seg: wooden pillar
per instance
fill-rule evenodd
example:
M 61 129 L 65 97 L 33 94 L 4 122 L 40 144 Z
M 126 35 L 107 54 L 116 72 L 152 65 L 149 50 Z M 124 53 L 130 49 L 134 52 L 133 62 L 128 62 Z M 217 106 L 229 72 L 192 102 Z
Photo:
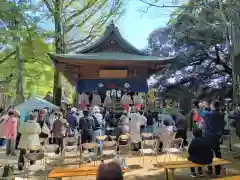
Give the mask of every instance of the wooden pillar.
M 145 93 L 145 97 L 144 106 L 145 107 L 144 110 L 146 113 L 148 110 L 148 104 L 147 93 Z
M 156 92 L 156 97 L 155 104 L 155 108 L 162 108 L 162 99 L 159 92 Z

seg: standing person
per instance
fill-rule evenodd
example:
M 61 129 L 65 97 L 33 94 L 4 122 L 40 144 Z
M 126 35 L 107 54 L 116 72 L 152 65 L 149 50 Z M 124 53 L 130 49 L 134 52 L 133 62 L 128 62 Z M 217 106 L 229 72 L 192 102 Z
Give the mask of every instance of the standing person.
M 77 118 L 75 114 L 75 111 L 72 109 L 71 109 L 69 114 L 67 116 L 67 121 L 69 125 L 68 130 L 68 136 L 72 137 L 72 135 L 73 137 L 75 132 L 77 125 L 78 127 Z
M 110 94 L 107 94 L 104 100 L 103 107 L 106 109 L 111 109 L 113 107 L 112 100 Z
M 204 124 L 205 114 L 210 111 L 211 111 L 210 107 L 209 106 L 209 102 L 207 100 L 203 100 L 199 103 L 199 107 L 198 114 L 200 118 L 200 120 L 196 122 L 197 126 L 202 129 Z
M 187 131 L 188 125 L 184 115 L 180 113 L 178 113 L 177 115 L 176 113 L 175 125 L 177 129 L 176 139 L 177 138 L 181 138 L 185 141 L 183 143 L 185 147 L 187 144 Z
M 136 110 L 133 106 L 132 111 L 129 115 L 129 119 L 130 123 L 129 122 L 130 128 L 130 133 L 131 139 L 133 146 L 133 151 L 138 151 L 141 147 L 141 140 L 140 127 L 140 123 L 139 116 L 136 112 Z
M 6 140 L 3 135 L 3 124 L 4 120 L 9 116 L 6 114 L 4 116 L 3 112 L 2 115 L 0 119 L 0 146 L 4 146 L 6 144 Z
M 15 148 L 18 149 L 18 147 L 21 135 L 20 130 L 20 124 L 21 126 L 20 117 L 20 112 L 19 111 L 15 109 L 15 116 L 17 120 L 17 131 L 16 144 Z
M 52 111 L 49 117 L 49 126 L 50 134 L 51 134 L 53 127 L 53 125 L 55 121 L 57 118 L 57 116 L 55 112 L 53 111 Z M 49 144 L 53 144 L 56 143 L 53 137 L 51 136 L 49 139 Z
M 98 106 L 94 106 L 91 113 L 92 113 L 92 116 L 94 120 L 95 126 L 94 130 L 95 132 L 95 136 L 102 136 L 106 133 L 104 131 L 105 123 L 103 117 L 103 116 L 100 111 L 100 108 Z
M 16 155 L 15 152 L 16 139 L 17 133 L 17 125 L 18 123 L 16 118 L 15 117 L 15 111 L 12 109 L 11 108 L 8 112 L 8 116 L 4 119 L 3 124 L 3 135 L 6 140 L 7 140 L 6 155 L 11 155 L 15 156 Z
M 58 112 L 56 113 L 57 119 L 54 121 L 52 131 L 52 135 L 56 143 L 59 147 L 56 151 L 55 153 L 58 154 L 62 151 L 64 147 L 63 138 L 65 137 L 66 133 L 66 132 L 68 125 L 67 121 L 63 118 L 63 116 L 62 112 Z
M 81 143 L 85 143 L 92 142 L 93 140 L 94 130 L 93 128 L 94 122 L 93 118 L 89 116 L 89 112 L 86 110 L 84 110 L 83 113 L 84 117 L 81 118 L 79 124 L 79 130 L 81 134 L 81 139 L 79 139 L 79 145 L 81 140 Z
M 228 116 L 229 119 L 233 119 L 235 124 L 236 124 L 236 134 L 239 138 L 240 136 L 240 109 L 238 106 L 235 110 L 234 114 Z
M 103 116 L 100 111 L 100 108 L 98 106 L 94 106 L 92 110 L 92 117 L 94 121 L 94 138 L 96 139 L 97 136 L 104 136 L 105 134 L 105 122 L 103 118 Z M 99 146 L 98 153 L 101 153 L 101 149 L 100 147 L 102 146 L 102 142 L 97 140 L 97 142 Z
M 78 100 L 79 98 L 79 103 L 78 101 L 79 105 L 79 108 L 82 110 L 86 109 L 88 107 L 89 103 L 89 96 L 85 93 L 84 92 L 80 94 Z
M 224 132 L 224 127 L 225 123 L 224 119 L 224 115 L 220 110 L 220 102 L 218 101 L 212 101 L 210 106 L 211 110 L 211 112 L 206 112 L 204 113 L 203 130 L 203 135 L 211 145 L 215 155 L 217 158 L 221 158 L 220 143 L 220 139 Z M 221 168 L 218 164 L 218 166 L 215 166 L 215 171 L 216 175 L 220 175 Z M 208 167 L 208 171 L 212 174 L 212 166 Z
M 144 130 L 147 122 L 147 119 L 144 112 L 141 112 L 140 115 L 139 120 L 140 118 L 140 122 L 141 134 Z
M 41 132 L 39 136 L 41 137 L 39 138 L 46 138 L 50 136 L 50 130 L 46 122 L 45 121 L 45 116 L 47 112 L 45 109 L 43 109 L 39 111 L 38 118 L 37 122 L 38 122 L 41 128 Z
M 36 152 L 37 149 L 41 150 L 41 147 L 39 137 L 40 132 L 41 134 L 41 129 L 39 123 L 37 123 L 37 114 L 33 113 L 32 112 L 29 116 L 29 120 L 26 121 L 20 129 L 21 136 L 20 139 L 19 143 L 20 153 L 18 161 L 18 168 L 19 170 L 23 170 L 24 164 L 24 155 L 25 155 L 27 150 L 30 150 L 30 152 Z M 36 162 L 33 161 L 30 161 L 30 165 L 32 165 Z
M 101 106 L 102 104 L 101 96 L 95 91 L 93 93 L 91 105 L 92 107 L 95 106 Z
M 149 133 L 153 133 L 154 119 L 152 112 L 149 110 L 147 114 L 147 118 L 146 116 L 147 120 L 146 124 L 147 126 L 146 131 Z
M 121 105 L 123 106 L 124 110 L 129 111 L 130 104 L 131 106 L 133 103 L 132 99 L 131 99 L 130 95 L 127 94 L 127 91 L 125 91 L 125 92 L 121 99 Z
M 198 116 L 199 102 L 198 100 L 193 100 L 191 113 L 190 116 L 190 130 L 191 130 L 197 127 L 196 122 L 196 121 L 201 118 Z
M 138 111 L 140 111 L 142 106 L 141 102 L 142 104 L 142 96 L 141 96 L 137 93 L 135 93 L 133 97 L 133 101 L 135 106 Z

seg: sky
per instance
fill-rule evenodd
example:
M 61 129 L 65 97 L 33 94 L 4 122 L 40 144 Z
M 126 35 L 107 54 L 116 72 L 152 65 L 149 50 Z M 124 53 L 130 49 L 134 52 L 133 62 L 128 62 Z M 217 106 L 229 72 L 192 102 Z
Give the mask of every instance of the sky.
M 171 12 L 174 8 L 155 8 L 153 7 L 148 9 L 147 13 L 142 12 L 146 10 L 148 6 L 140 1 L 141 0 L 128 0 L 128 3 L 124 4 L 126 5 L 126 10 L 122 17 L 118 20 L 117 25 L 123 37 L 133 45 L 139 49 L 144 49 L 147 45 L 147 39 L 150 33 L 157 28 L 161 27 L 165 27 L 170 17 Z M 172 5 L 172 3 L 167 3 L 173 1 L 165 0 L 161 0 L 162 3 L 166 5 Z

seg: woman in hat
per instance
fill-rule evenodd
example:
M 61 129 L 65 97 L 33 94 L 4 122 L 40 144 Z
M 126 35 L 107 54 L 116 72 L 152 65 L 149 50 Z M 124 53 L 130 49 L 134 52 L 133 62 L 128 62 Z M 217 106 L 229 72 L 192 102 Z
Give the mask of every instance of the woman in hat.
M 35 113 L 31 113 L 29 116 L 29 120 L 26 121 L 20 129 L 19 131 L 21 134 L 19 145 L 20 151 L 20 153 L 18 162 L 18 166 L 19 170 L 22 170 L 24 165 L 24 154 L 26 154 L 26 150 L 30 150 L 30 152 L 35 152 L 41 149 L 39 134 L 41 133 L 41 129 L 39 123 L 37 123 L 37 114 Z M 30 161 L 30 163 L 31 165 L 35 163 L 34 161 Z
M 63 139 L 66 135 L 66 131 L 68 126 L 67 120 L 63 118 L 63 116 L 62 112 L 57 112 L 56 114 L 57 118 L 54 122 L 53 124 L 52 133 L 54 139 L 56 143 L 59 147 L 56 151 L 56 154 L 58 154 L 63 151 L 64 146 Z

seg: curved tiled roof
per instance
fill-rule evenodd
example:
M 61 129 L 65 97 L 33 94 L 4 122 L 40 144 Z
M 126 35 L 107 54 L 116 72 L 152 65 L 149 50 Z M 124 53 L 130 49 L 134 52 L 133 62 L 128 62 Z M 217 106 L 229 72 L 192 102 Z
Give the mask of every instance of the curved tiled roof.
M 76 53 L 87 53 L 91 52 L 95 49 L 100 46 L 106 41 L 110 38 L 110 36 L 114 34 L 116 38 L 116 40 L 122 48 L 126 50 L 127 52 L 131 54 L 142 55 L 148 55 L 146 54 L 135 47 L 133 45 L 123 38 L 119 31 L 119 30 L 112 22 L 106 29 L 102 37 L 93 44 L 89 46 L 78 52 Z
M 78 61 L 85 60 L 108 61 L 113 61 L 111 60 L 120 61 L 136 61 L 141 62 L 145 61 L 149 62 L 149 63 L 154 61 L 157 62 L 167 62 L 169 63 L 174 61 L 175 57 L 163 57 L 153 56 L 139 55 L 126 53 L 116 52 L 99 52 L 95 53 L 91 53 L 73 54 L 49 54 L 50 57 L 55 60 L 59 60 L 61 57 L 64 60 L 61 60 L 59 61 L 63 61 L 66 59 L 72 59 Z

